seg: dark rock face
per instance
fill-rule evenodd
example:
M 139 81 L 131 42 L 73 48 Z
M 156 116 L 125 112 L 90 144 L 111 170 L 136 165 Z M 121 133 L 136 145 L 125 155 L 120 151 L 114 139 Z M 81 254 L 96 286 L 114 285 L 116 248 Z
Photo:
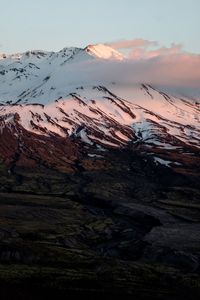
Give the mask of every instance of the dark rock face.
M 20 136 L 14 135 L 15 131 L 4 132 L 1 140 L 0 149 L 1 164 L 0 169 L 1 182 L 0 189 L 0 271 L 2 299 L 41 299 L 52 296 L 62 299 L 67 296 L 108 297 L 123 296 L 140 299 L 199 299 L 200 246 L 200 219 L 199 215 L 200 203 L 198 155 L 194 154 L 191 161 L 188 156 L 182 157 L 182 168 L 168 167 L 154 162 L 145 145 L 131 144 L 119 149 L 108 148 L 104 151 L 98 151 L 94 146 L 82 144 L 78 138 L 64 138 L 56 136 L 38 136 L 25 130 L 18 125 L 17 132 L 23 132 Z M 167 155 L 172 157 L 176 153 L 168 151 Z M 159 150 L 151 148 L 154 152 Z

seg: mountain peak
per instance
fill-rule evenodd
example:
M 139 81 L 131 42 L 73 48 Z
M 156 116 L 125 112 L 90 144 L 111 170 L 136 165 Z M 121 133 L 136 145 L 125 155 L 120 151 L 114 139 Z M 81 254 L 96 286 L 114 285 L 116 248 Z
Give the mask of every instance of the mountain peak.
M 85 52 L 86 51 L 91 55 L 99 58 L 106 59 L 123 60 L 124 56 L 119 52 L 109 46 L 102 44 L 96 44 L 94 45 L 89 45 L 85 48 Z

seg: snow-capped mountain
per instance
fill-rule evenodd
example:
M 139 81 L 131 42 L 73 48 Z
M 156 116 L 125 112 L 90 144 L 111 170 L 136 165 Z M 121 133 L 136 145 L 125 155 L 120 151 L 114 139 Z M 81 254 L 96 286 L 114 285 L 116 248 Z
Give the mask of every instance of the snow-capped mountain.
M 0 103 L 4 104 L 25 103 L 38 103 L 45 104 L 53 101 L 60 97 L 66 97 L 69 92 L 74 92 L 76 87 L 80 86 L 80 85 L 83 80 L 86 84 L 88 80 L 82 79 L 85 75 L 84 69 L 91 64 L 94 59 L 99 60 L 123 60 L 123 55 L 108 46 L 100 45 L 90 45 L 84 49 L 76 48 L 65 48 L 58 52 L 28 51 L 24 53 L 11 55 L 2 55 L 0 61 Z
M 61 139 L 70 143 L 70 148 L 75 143 L 82 143 L 83 147 L 89 148 L 92 153 L 88 152 L 88 155 L 102 156 L 104 149 L 124 147 L 131 145 L 153 156 L 155 161 L 168 166 L 172 165 L 180 166 L 183 162 L 183 154 L 187 154 L 187 160 L 191 160 L 192 156 L 197 155 L 200 143 L 200 104 L 195 100 L 168 94 L 161 89 L 145 83 L 129 84 L 102 80 L 96 76 L 92 81 L 92 76 L 95 72 L 95 67 L 110 61 L 121 63 L 125 59 L 121 53 L 105 45 L 91 45 L 83 49 L 77 48 L 65 48 L 59 52 L 29 51 L 21 54 L 7 55 L 0 55 L 0 131 L 1 139 L 0 154 L 3 159 L 10 161 L 13 154 L 13 145 L 19 156 L 30 157 L 35 150 L 33 146 L 33 140 L 37 141 L 37 148 L 48 144 L 49 139 Z M 32 140 L 32 145 L 29 144 L 27 138 Z M 178 159 L 174 157 L 174 153 L 178 153 Z M 56 145 L 51 151 L 55 151 Z M 100 72 L 98 67 L 96 73 Z M 61 147 L 57 143 L 57 148 Z M 8 147 L 9 142 L 12 146 Z

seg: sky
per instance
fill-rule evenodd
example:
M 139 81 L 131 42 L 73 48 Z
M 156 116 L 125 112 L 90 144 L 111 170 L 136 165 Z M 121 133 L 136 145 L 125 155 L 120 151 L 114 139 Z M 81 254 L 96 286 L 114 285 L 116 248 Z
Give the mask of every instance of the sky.
M 200 53 L 200 0 L 194 0 L 101 0 L 31 0 L 0 0 L 0 9 L 1 13 L 0 22 L 0 53 L 12 53 L 21 52 L 32 49 L 52 50 L 57 51 L 65 47 L 70 46 L 84 47 L 89 44 L 103 43 L 107 43 L 119 49 L 117 43 L 122 42 L 140 40 L 150 42 L 149 47 L 155 47 L 156 43 L 159 48 L 166 47 L 174 48 L 181 47 L 185 51 L 193 53 Z

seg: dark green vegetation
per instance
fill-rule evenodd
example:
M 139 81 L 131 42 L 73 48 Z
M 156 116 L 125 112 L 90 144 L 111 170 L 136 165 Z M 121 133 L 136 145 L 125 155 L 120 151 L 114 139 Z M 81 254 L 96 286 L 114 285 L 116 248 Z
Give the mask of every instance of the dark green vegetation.
M 180 173 L 163 166 L 154 164 L 152 159 L 132 151 L 113 151 L 105 153 L 103 158 L 88 157 L 74 163 L 75 172 L 63 172 L 40 164 L 32 170 L 15 166 L 10 171 L 2 163 L 0 169 L 1 182 L 0 191 L 0 299 L 44 299 L 52 297 L 56 299 L 68 299 L 68 296 L 84 296 L 100 299 L 104 297 L 124 297 L 132 299 L 200 299 L 200 191 L 198 185 L 198 169 L 193 173 L 184 170 Z

